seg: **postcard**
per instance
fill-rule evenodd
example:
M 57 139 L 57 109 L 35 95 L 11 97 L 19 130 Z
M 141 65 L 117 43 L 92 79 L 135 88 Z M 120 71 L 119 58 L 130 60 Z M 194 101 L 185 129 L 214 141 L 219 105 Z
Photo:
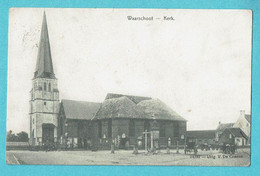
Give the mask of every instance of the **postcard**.
M 205 10 L 183 9 L 123 9 L 21 8 L 10 8 L 9 13 L 8 61 L 7 123 L 6 141 L 6 163 L 17 165 L 126 165 L 213 166 L 249 166 L 251 155 L 250 149 L 251 139 L 251 71 L 252 49 L 252 10 Z

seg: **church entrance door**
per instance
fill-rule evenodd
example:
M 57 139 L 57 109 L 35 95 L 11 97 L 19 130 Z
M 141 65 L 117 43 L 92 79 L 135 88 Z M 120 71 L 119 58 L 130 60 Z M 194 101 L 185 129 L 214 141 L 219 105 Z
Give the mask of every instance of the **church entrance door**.
M 52 124 L 43 124 L 42 127 L 42 142 L 44 143 L 49 142 L 53 143 L 51 142 L 54 142 L 54 125 Z

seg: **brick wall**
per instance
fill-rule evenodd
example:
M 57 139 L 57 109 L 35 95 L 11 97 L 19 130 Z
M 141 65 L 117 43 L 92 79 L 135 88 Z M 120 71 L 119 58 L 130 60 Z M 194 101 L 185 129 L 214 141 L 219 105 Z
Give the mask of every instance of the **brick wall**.
M 124 136 L 129 140 L 129 145 L 134 145 L 136 144 L 138 139 L 142 139 L 143 148 L 144 146 L 144 137 L 143 133 L 145 130 L 144 126 L 145 122 L 145 120 L 134 119 L 135 131 L 135 135 L 133 136 L 129 136 L 129 129 L 130 119 L 112 119 L 112 139 L 116 139 L 119 136 L 121 139 L 123 135 Z M 158 123 L 162 123 L 164 124 L 165 132 L 165 136 L 159 138 L 159 145 L 164 146 L 168 146 L 168 140 L 170 137 L 171 143 L 171 147 L 176 147 L 177 140 L 178 142 L 179 140 L 179 145 L 183 145 L 184 143 L 184 138 L 182 139 L 184 136 L 186 132 L 186 122 L 168 121 L 158 121 Z M 92 128 L 91 128 L 93 132 L 92 135 L 92 139 L 97 142 L 94 143 L 100 143 L 100 141 L 108 140 L 108 142 L 112 142 L 110 137 L 108 137 L 108 121 L 109 120 L 105 119 L 104 120 L 100 120 L 92 122 Z M 102 129 L 102 136 L 101 139 L 98 135 L 99 127 L 98 123 L 101 123 Z M 178 131 L 178 135 L 174 134 L 175 131 L 176 133 L 176 127 Z M 103 138 L 105 135 L 106 139 Z

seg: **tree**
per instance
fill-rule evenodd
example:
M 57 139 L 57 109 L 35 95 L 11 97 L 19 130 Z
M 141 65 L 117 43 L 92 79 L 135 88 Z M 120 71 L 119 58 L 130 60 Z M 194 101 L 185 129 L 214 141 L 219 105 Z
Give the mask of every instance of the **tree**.
M 23 131 L 17 134 L 18 140 L 18 142 L 28 142 L 28 134 L 25 132 Z
M 13 131 L 11 130 L 7 132 L 7 135 L 6 139 L 8 142 L 12 142 L 17 141 L 17 136 L 11 132 Z
M 7 142 L 28 142 L 28 135 L 27 133 L 23 131 L 17 134 L 15 134 L 11 131 L 13 130 L 11 130 L 7 132 L 7 134 L 6 138 Z

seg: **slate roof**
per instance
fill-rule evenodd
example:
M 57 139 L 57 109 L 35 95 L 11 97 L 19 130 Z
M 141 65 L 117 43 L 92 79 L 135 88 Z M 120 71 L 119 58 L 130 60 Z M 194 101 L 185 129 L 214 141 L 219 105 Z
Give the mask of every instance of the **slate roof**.
M 115 118 L 125 118 L 142 119 L 147 118 L 147 115 L 143 112 L 141 108 L 137 106 L 134 102 L 127 97 L 126 96 L 122 96 L 118 98 L 113 98 L 105 99 L 97 113 L 94 119 L 98 119 Z
M 219 131 L 223 131 L 227 128 L 229 128 L 233 127 L 235 123 L 220 123 L 217 128 L 216 130 Z
M 231 133 L 234 137 L 241 137 L 248 138 L 246 134 L 239 128 L 226 128 L 223 133 L 223 134 L 227 131 Z
M 186 136 L 191 138 L 198 139 L 211 139 L 215 138 L 215 136 L 216 130 L 197 130 L 199 131 L 195 130 L 197 131 L 188 131 L 186 132 Z
M 245 117 L 248 122 L 251 123 L 251 115 L 247 114 L 245 114 Z
M 150 118 L 158 120 L 166 120 L 183 121 L 187 121 L 178 114 L 170 108 L 164 103 L 161 100 L 157 99 L 150 99 L 148 100 L 144 100 L 137 104 L 137 106 L 140 106 L 143 110 L 149 117 Z
M 105 99 L 103 103 L 97 103 L 80 101 L 66 100 L 62 100 L 62 106 L 63 106 L 66 118 L 71 119 L 89 119 L 87 120 L 93 119 L 93 120 L 114 118 L 135 119 L 151 119 L 162 120 L 183 121 L 187 121 L 171 109 L 161 101 L 157 99 L 153 99 L 148 97 L 142 97 L 136 96 L 138 97 L 127 95 L 125 96 L 121 94 L 108 94 Z
M 105 99 L 105 100 L 110 99 L 122 97 L 124 96 L 128 98 L 136 104 L 137 104 L 142 101 L 144 100 L 148 100 L 152 98 L 148 97 L 136 96 L 128 95 L 118 94 L 108 93 Z
M 46 17 L 46 15 L 44 11 L 42 25 L 40 42 L 39 43 L 38 54 L 37 58 L 36 69 L 34 73 L 34 78 L 55 78 L 55 73 L 54 75 L 52 60 L 50 47 L 48 31 Z
M 157 99 L 153 99 L 149 97 L 144 97 L 128 95 L 117 94 L 113 94 L 109 93 L 106 97 L 104 102 L 102 104 L 96 115 L 93 119 L 117 118 L 122 118 L 145 119 L 149 119 L 166 120 L 183 121 L 187 121 L 179 115 L 166 105 L 164 103 Z
M 100 107 L 101 103 L 91 102 L 82 101 L 68 100 L 64 100 L 64 98 L 61 102 L 61 103 L 63 107 L 66 118 L 69 119 L 87 120 L 91 120 L 93 118 Z

